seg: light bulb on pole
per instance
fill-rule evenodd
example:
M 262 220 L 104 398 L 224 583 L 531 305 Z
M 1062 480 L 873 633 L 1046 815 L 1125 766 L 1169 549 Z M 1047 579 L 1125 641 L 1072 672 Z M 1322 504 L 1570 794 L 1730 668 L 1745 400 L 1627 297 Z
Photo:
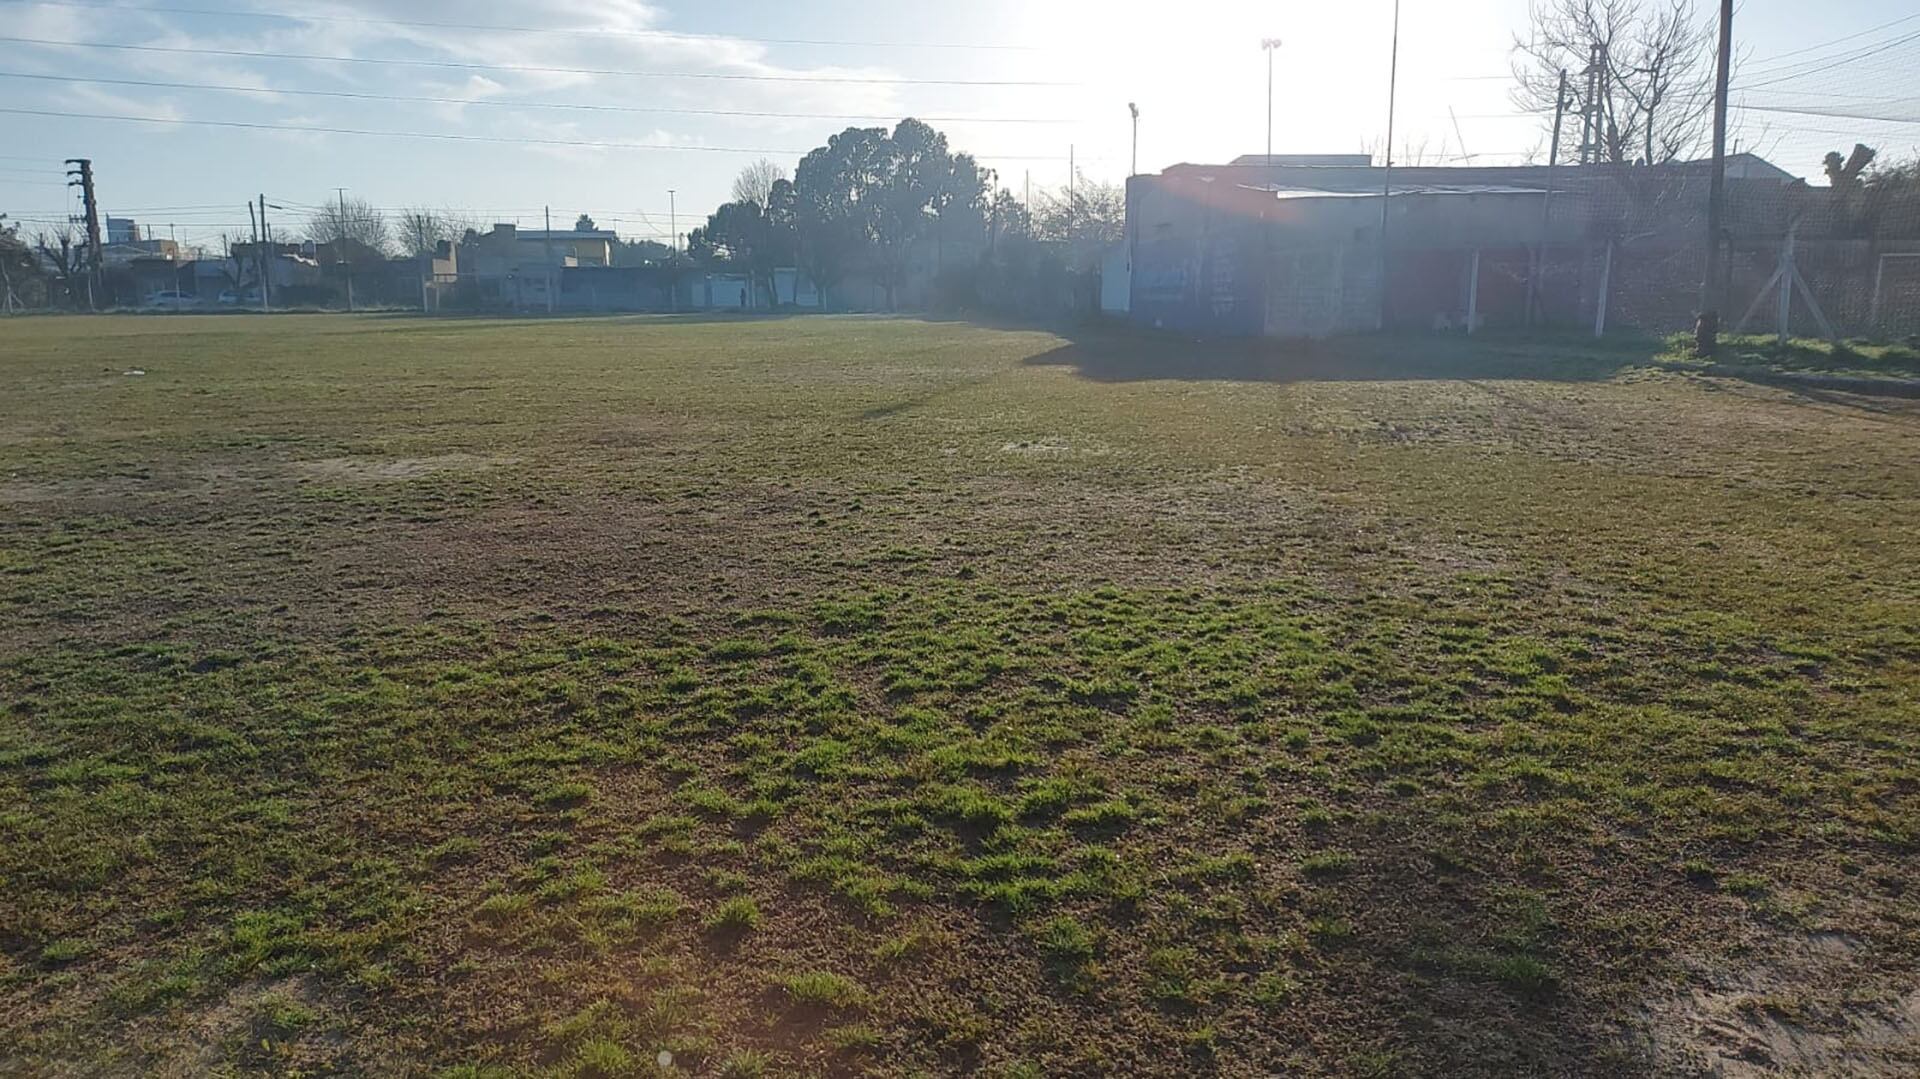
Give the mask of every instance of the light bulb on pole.
M 1278 38 L 1267 38 L 1262 40 L 1262 48 L 1266 52 L 1268 61 L 1267 70 L 1267 125 L 1266 154 L 1270 168 L 1272 163 L 1273 145 L 1274 77 L 1274 54 L 1282 45 L 1282 40 Z
M 1138 103 L 1129 102 L 1128 106 L 1132 121 L 1132 154 L 1130 168 L 1130 175 L 1138 175 L 1138 133 L 1140 114 Z

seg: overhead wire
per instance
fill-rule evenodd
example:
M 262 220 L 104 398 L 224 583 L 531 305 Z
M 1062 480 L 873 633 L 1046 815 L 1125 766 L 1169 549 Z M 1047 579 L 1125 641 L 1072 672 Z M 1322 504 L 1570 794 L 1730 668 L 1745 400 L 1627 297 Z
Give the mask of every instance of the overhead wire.
M 280 11 L 213 9 L 167 5 L 141 5 L 100 2 L 96 0 L 0 0 L 5 3 L 47 7 L 115 10 L 123 12 L 292 21 L 312 23 L 324 22 L 426 29 L 584 36 L 599 38 L 612 36 L 667 41 L 762 44 L 787 46 L 1025 52 L 1040 51 L 1038 46 L 982 42 L 861 40 L 709 34 L 646 28 L 614 27 L 557 27 L 418 20 L 386 19 Z
M 809 151 L 787 148 L 741 147 L 691 143 L 649 143 L 419 131 L 402 131 L 345 127 L 329 125 L 298 125 L 259 121 L 244 121 L 178 117 L 158 117 L 0 106 L 0 114 L 134 123 L 214 127 L 221 128 L 433 140 L 459 142 L 545 146 L 590 149 L 724 153 L 798 157 Z M 1067 159 L 1058 155 L 1023 155 L 975 154 L 976 159 L 1012 161 L 1059 161 Z
M 539 109 L 634 114 L 680 115 L 762 119 L 893 120 L 897 116 L 867 113 L 814 113 L 660 107 L 414 95 L 299 88 L 278 88 L 225 84 L 37 73 L 0 70 L 0 78 L 56 82 L 267 95 L 282 95 L 495 108 Z M 1023 117 L 927 116 L 916 118 L 938 123 L 1027 124 L 1042 125 L 1063 124 L 1071 121 Z
M 781 74 L 699 71 L 670 71 L 489 63 L 418 58 L 360 57 L 272 51 L 78 41 L 3 35 L 0 42 L 60 48 L 93 49 L 181 55 L 219 56 L 254 59 L 445 69 L 644 78 L 816 84 L 952 86 L 1014 88 L 1060 88 L 1080 85 L 1072 82 L 1022 80 L 948 79 L 877 76 Z

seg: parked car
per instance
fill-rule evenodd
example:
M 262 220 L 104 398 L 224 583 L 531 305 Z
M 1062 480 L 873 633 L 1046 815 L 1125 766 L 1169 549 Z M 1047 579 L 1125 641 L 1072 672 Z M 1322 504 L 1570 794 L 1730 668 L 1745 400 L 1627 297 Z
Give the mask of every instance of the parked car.
M 224 306 L 257 305 L 261 302 L 261 292 L 256 286 L 242 291 L 238 291 L 230 289 L 221 291 L 216 298 L 217 303 Z
M 199 306 L 199 299 L 195 294 L 174 290 L 160 290 L 149 295 L 142 307 L 149 310 L 170 310 L 175 311 L 191 309 Z

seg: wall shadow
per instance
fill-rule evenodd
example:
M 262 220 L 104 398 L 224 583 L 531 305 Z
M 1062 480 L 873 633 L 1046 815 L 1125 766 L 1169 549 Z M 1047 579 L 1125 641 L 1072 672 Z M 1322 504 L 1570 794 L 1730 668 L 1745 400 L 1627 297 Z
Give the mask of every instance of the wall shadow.
M 1654 338 L 1622 337 L 1599 340 L 1569 336 L 1486 333 L 1477 336 L 1386 334 L 1317 340 L 1197 340 L 1170 335 L 1103 327 L 1065 331 L 1069 343 L 1023 360 L 1028 366 L 1065 366 L 1096 382 L 1167 381 L 1238 381 L 1280 383 L 1328 381 L 1477 380 L 1594 381 L 1609 379 L 1625 368 L 1647 364 L 1664 346 Z

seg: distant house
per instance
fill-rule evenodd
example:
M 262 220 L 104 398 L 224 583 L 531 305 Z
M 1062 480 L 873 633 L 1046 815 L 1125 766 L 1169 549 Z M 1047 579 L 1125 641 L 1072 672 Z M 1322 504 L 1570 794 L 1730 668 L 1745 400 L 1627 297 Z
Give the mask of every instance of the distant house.
M 512 224 L 498 223 L 486 234 L 472 234 L 461 244 L 458 258 L 460 273 L 471 281 L 478 303 L 487 306 L 499 305 L 529 309 L 558 309 L 561 298 L 560 270 L 567 269 L 612 267 L 617 234 L 609 230 L 523 230 Z
M 464 244 L 463 260 L 478 274 L 501 273 L 536 267 L 612 266 L 617 234 L 609 230 L 523 230 L 512 224 L 500 223 L 487 233 L 476 235 Z

